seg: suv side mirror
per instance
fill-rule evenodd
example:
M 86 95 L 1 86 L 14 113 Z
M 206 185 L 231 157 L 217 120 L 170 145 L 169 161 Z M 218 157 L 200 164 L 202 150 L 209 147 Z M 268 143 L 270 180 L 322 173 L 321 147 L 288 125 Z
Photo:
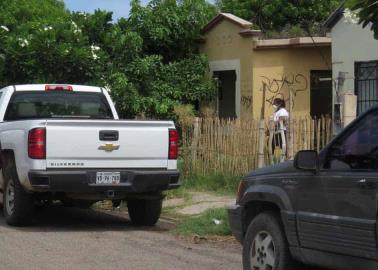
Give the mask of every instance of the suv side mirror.
M 294 160 L 294 164 L 295 168 L 302 170 L 309 171 L 317 171 L 318 169 L 318 154 L 316 151 L 310 150 L 306 150 L 304 151 L 299 151 L 296 155 Z

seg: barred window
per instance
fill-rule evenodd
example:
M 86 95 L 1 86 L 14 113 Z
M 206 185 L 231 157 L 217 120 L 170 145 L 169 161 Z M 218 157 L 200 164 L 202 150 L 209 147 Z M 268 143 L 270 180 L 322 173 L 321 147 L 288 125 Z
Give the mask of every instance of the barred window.
M 357 112 L 359 116 L 361 114 L 378 103 L 378 61 L 372 61 L 370 62 L 362 62 L 356 63 L 356 83 L 357 107 Z

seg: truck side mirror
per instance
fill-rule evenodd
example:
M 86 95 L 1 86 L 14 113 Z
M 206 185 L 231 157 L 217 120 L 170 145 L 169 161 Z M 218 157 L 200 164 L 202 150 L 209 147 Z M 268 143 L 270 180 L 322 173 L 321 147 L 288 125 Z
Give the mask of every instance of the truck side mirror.
M 294 167 L 301 170 L 310 171 L 317 171 L 319 166 L 318 163 L 319 163 L 318 158 L 318 154 L 316 151 L 310 150 L 306 150 L 304 151 L 299 151 L 296 155 L 294 161 Z

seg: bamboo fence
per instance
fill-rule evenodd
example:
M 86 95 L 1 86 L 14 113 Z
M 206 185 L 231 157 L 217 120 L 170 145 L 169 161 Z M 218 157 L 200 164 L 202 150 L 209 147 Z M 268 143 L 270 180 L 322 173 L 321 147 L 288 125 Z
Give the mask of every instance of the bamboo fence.
M 237 120 L 213 118 L 196 118 L 195 121 L 181 123 L 181 149 L 182 165 L 181 170 L 184 175 L 206 175 L 215 173 L 229 175 L 242 175 L 251 170 L 256 169 L 258 156 L 258 136 L 259 120 Z M 315 150 L 319 151 L 332 139 L 332 119 L 328 117 L 323 117 L 316 119 L 309 117 L 294 117 L 291 119 L 293 134 L 293 144 L 291 146 L 295 153 L 301 150 Z M 268 136 L 265 137 L 265 149 L 264 158 L 266 166 L 283 160 L 270 156 L 269 149 Z

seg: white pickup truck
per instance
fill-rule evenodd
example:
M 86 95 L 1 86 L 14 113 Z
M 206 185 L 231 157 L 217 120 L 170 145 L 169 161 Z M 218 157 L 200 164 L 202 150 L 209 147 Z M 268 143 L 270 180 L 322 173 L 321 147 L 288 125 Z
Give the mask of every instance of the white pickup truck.
M 66 204 L 78 204 L 87 205 L 100 200 L 109 199 L 115 203 L 122 200 L 126 201 L 132 222 L 139 225 L 154 225 L 160 217 L 163 196 L 162 191 L 179 187 L 179 173 L 177 169 L 178 145 L 178 134 L 172 121 L 128 121 L 118 120 L 118 115 L 107 91 L 103 88 L 74 85 L 17 85 L 0 89 L 0 150 L 1 162 L 0 187 L 3 194 L 3 209 L 6 222 L 11 225 L 26 225 L 32 222 L 34 207 L 42 202 L 53 200 L 59 200 Z

